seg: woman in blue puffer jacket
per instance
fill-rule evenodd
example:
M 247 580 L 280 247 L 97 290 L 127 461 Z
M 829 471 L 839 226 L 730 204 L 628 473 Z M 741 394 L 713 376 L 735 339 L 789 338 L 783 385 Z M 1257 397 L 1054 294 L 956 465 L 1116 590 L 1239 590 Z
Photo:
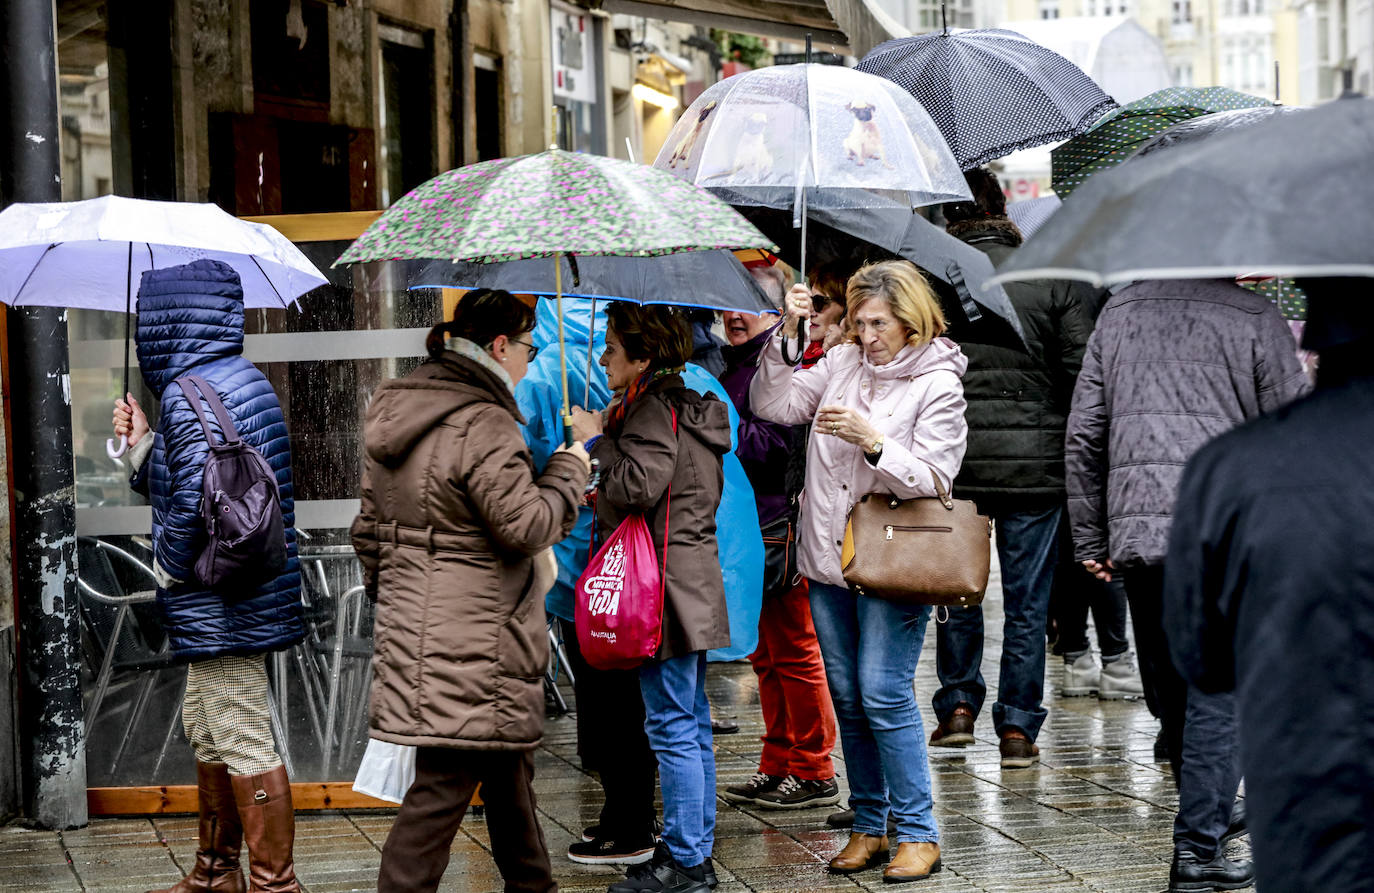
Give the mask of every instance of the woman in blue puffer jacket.
M 245 839 L 250 851 L 249 880 L 253 891 L 298 891 L 293 865 L 294 819 L 289 780 L 274 745 L 270 727 L 264 654 L 303 640 L 289 440 L 278 398 L 264 375 L 242 355 L 244 332 L 243 293 L 238 275 L 227 264 L 205 260 L 143 273 L 137 304 L 137 351 L 143 379 L 160 401 L 159 430 L 150 433 L 146 418 L 131 394 L 115 404 L 115 435 L 128 435 L 134 487 L 150 498 L 158 603 L 174 655 L 189 662 L 182 718 L 197 759 L 201 837 L 192 873 L 168 893 L 245 890 L 238 854 Z M 241 437 L 263 455 L 276 475 L 286 531 L 287 561 L 281 574 L 250 592 L 211 590 L 196 581 L 193 566 L 207 539 L 201 515 L 202 475 L 209 448 L 203 429 L 176 379 L 190 373 L 205 379 L 220 397 Z M 208 404 L 201 406 L 218 438 L 222 433 Z

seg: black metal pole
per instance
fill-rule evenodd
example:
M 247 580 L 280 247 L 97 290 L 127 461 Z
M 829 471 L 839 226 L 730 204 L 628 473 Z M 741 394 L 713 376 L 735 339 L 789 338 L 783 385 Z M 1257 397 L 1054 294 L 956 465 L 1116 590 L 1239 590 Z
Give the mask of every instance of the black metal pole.
M 7 343 L 10 383 L 12 490 L 14 497 L 14 566 L 20 673 L 21 778 L 25 813 L 42 827 L 58 829 L 81 826 L 87 822 L 86 781 L 75 566 L 75 523 L 73 458 L 66 311 L 54 307 L 9 310 Z M 0 195 L 5 203 L 61 201 L 56 49 L 53 0 L 6 0 L 0 4 L 0 41 L 4 61 L 0 68 Z

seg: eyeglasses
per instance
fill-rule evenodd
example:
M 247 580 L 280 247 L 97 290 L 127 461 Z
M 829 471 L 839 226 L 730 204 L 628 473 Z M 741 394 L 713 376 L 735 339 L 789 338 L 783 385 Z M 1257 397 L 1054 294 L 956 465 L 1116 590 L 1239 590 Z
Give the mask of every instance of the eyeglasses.
M 526 346 L 528 350 L 528 360 L 533 361 L 538 355 L 540 348 L 529 342 L 511 338 L 510 341 Z

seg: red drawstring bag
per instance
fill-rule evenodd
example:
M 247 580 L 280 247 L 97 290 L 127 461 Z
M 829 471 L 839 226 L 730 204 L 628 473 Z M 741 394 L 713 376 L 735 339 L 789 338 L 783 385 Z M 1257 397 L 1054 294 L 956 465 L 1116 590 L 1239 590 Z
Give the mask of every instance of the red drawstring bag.
M 627 516 L 590 560 L 578 582 L 575 594 L 575 627 L 582 656 L 591 667 L 602 670 L 637 668 L 655 655 L 661 643 L 666 577 L 666 556 L 671 489 L 669 485 L 665 510 L 664 554 L 661 566 L 645 518 L 637 514 Z M 676 430 L 676 412 L 672 419 Z

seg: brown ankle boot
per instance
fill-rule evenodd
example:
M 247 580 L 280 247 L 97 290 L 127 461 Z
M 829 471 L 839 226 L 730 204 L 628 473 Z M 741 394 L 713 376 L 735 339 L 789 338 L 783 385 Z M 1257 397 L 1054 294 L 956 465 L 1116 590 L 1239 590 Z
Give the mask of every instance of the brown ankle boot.
M 245 893 L 245 883 L 239 860 L 243 834 L 226 764 L 221 762 L 197 762 L 197 777 L 199 816 L 198 844 L 195 863 L 191 871 L 184 879 L 168 889 L 155 893 Z
M 901 842 L 890 863 L 883 873 L 884 882 L 897 883 L 923 879 L 941 870 L 940 848 L 936 842 Z
M 829 862 L 828 868 L 830 872 L 840 874 L 850 874 L 860 872 L 887 861 L 889 857 L 889 842 L 887 836 L 876 836 L 854 832 L 845 847 Z
M 285 768 L 280 766 L 268 773 L 248 776 L 231 776 L 233 791 L 249 853 L 249 893 L 299 893 L 300 888 L 295 877 L 293 858 L 294 828 L 294 812 L 289 781 Z

